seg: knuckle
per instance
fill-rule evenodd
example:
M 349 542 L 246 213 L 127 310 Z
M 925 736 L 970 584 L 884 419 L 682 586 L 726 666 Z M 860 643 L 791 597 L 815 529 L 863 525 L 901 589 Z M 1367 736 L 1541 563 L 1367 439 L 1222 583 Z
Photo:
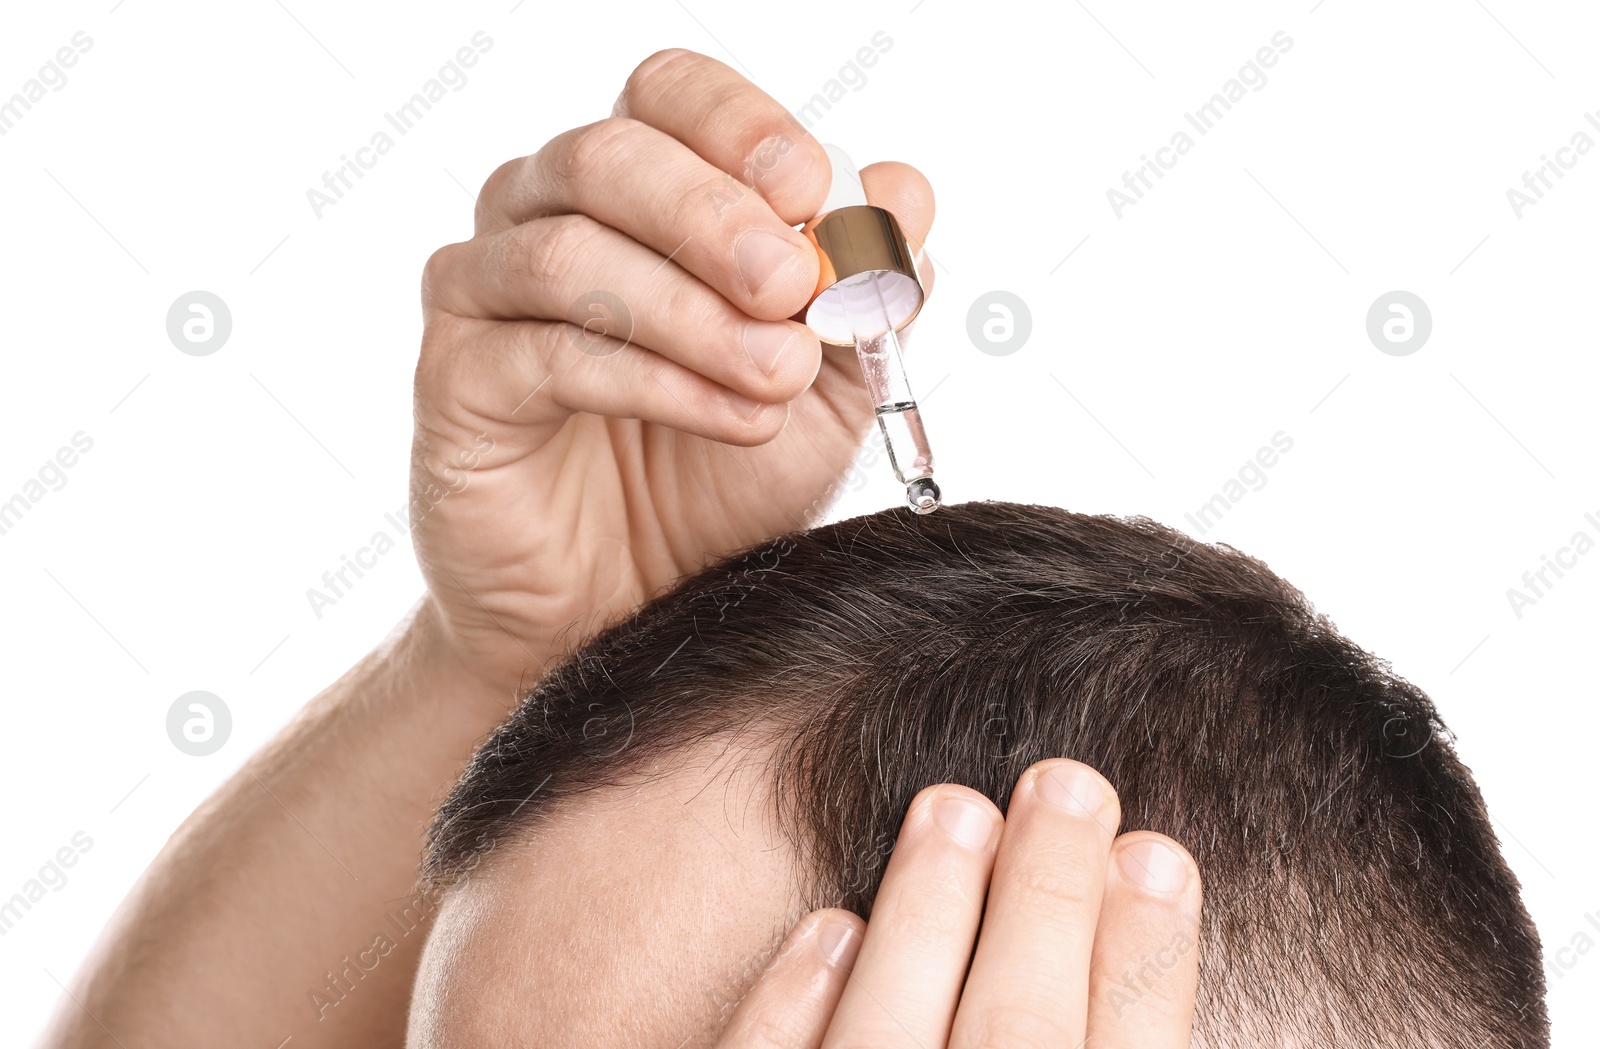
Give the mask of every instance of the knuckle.
M 644 126 L 640 121 L 626 117 L 609 117 L 574 130 L 559 138 L 550 158 L 552 172 L 563 182 L 578 182 L 607 176 L 618 168 L 619 154 L 625 153 Z
M 750 127 L 750 89 L 742 84 L 727 84 L 718 88 L 705 98 L 702 119 L 708 126 L 728 131 L 737 131 L 744 134 L 759 133 L 757 129 Z
M 414 390 L 419 398 L 437 385 L 444 370 L 444 362 L 448 360 L 450 339 L 434 324 L 430 324 L 425 329 L 421 344 L 417 365 L 413 377 Z
M 702 57 L 685 48 L 666 48 L 655 52 L 640 62 L 628 77 L 621 96 L 625 102 L 635 101 L 655 88 L 656 84 L 663 80 L 674 78 Z
M 763 122 L 759 140 L 749 152 L 746 169 L 747 181 L 755 184 L 782 158 L 800 147 L 793 130 L 780 120 L 776 122 Z
M 503 162 L 491 172 L 482 185 L 476 199 L 480 206 L 487 207 L 505 193 L 505 187 L 519 178 L 526 169 L 528 158 L 523 157 Z
M 560 323 L 546 323 L 534 325 L 525 325 L 520 337 L 525 340 L 526 353 L 533 360 L 543 362 L 546 374 L 558 359 L 570 355 L 577 345 L 573 337 L 572 330 L 568 325 Z M 559 378 L 551 384 L 559 387 Z
M 661 316 L 670 317 L 673 328 L 685 333 L 693 333 L 697 339 L 709 335 L 713 341 L 720 338 L 738 342 L 740 328 L 730 306 L 719 296 L 707 293 L 707 289 L 698 281 L 674 281 L 661 307 Z
M 421 280 L 421 297 L 425 306 L 431 306 L 441 299 L 441 288 L 451 269 L 457 245 L 448 243 L 432 252 L 423 265 Z
M 508 255 L 503 261 L 505 267 L 514 277 L 541 285 L 558 285 L 580 268 L 586 246 L 597 230 L 592 221 L 581 215 L 562 215 L 518 227 L 515 235 L 506 240 Z
M 1099 913 L 1102 884 L 1088 876 L 1086 856 L 1051 856 L 1028 860 L 1009 876 L 1009 895 L 1028 904 L 1041 920 L 1080 922 Z
M 663 186 L 654 202 L 667 221 L 667 228 L 679 231 L 681 236 L 695 236 L 698 240 L 710 240 L 715 246 L 714 254 L 732 259 L 731 245 L 737 224 L 727 221 L 731 214 L 748 213 L 751 190 L 726 173 L 720 173 L 681 190 L 676 186 Z
M 771 374 L 762 376 L 758 381 L 761 398 L 777 402 L 788 402 L 804 393 L 814 380 L 821 361 L 820 343 L 809 330 L 797 332 L 782 351 Z
M 929 884 L 907 886 L 897 909 L 897 934 L 920 950 L 943 952 L 954 941 L 965 938 L 970 942 L 972 915 L 981 905 L 980 901 L 971 899 L 958 887 L 936 881 Z
M 442 359 L 447 359 L 455 354 L 457 346 L 463 342 L 466 322 L 462 319 L 448 314 L 438 313 L 429 317 L 425 326 L 419 353 L 419 376 L 423 371 L 437 368 Z
M 999 1003 L 985 1008 L 973 1018 L 970 1039 L 963 1041 L 974 1049 L 1011 1049 L 1018 1046 L 1069 1046 L 1078 1044 L 1062 1018 L 1043 1002 L 1018 1001 L 1011 1003 Z
M 707 98 L 702 119 L 705 125 L 715 129 L 738 147 L 737 156 L 743 160 L 736 177 L 746 186 L 757 187 L 778 158 L 792 150 L 796 144 L 788 128 L 770 113 L 765 95 L 745 84 L 730 84 L 719 89 Z

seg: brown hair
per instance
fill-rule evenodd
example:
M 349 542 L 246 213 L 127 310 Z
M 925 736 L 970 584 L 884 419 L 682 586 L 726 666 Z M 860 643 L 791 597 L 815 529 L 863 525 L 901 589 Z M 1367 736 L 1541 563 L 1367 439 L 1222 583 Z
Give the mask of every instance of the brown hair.
M 926 784 L 958 781 L 985 793 L 1003 809 L 1016 778 L 1031 762 L 1059 755 L 1097 767 L 1120 792 L 1124 830 L 1151 828 L 1180 840 L 1197 859 L 1206 887 L 1196 1045 L 1237 1045 L 1235 1031 L 1284 1034 L 1344 1046 L 1450 1046 L 1521 1049 L 1549 1045 L 1539 944 L 1474 786 L 1429 698 L 1345 638 L 1262 563 L 1224 546 L 1201 544 L 1160 525 L 1001 502 L 950 506 L 926 518 L 895 510 L 782 537 L 700 571 L 593 639 L 541 680 L 507 722 L 488 739 L 440 811 L 430 833 L 423 876 L 436 891 L 463 877 L 499 843 L 527 832 L 558 801 L 618 781 L 691 742 L 755 728 L 771 738 L 784 824 L 803 853 L 813 901 L 868 913 L 906 804 Z

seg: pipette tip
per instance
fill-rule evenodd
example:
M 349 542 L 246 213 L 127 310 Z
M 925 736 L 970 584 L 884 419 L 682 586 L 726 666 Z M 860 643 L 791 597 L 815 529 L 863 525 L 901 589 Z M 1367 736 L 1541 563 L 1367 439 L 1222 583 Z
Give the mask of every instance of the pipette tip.
M 932 478 L 919 478 L 907 483 L 907 501 L 912 510 L 919 514 L 929 514 L 938 509 L 941 504 L 941 491 Z

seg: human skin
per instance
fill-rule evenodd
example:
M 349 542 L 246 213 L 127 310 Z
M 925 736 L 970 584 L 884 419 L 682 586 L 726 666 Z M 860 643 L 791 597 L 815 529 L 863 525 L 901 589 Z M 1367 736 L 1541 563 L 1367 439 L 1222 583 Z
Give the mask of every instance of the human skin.
M 822 346 L 794 317 L 815 287 L 818 259 L 794 228 L 822 204 L 830 176 L 825 152 L 776 102 L 713 59 L 676 49 L 648 57 L 629 78 L 610 119 L 562 134 L 532 156 L 501 165 L 482 187 L 472 239 L 436 251 L 423 271 L 424 334 L 416 376 L 412 533 L 429 592 L 393 634 L 320 695 L 183 823 L 132 890 L 72 983 L 42 1044 L 52 1047 L 265 1045 L 401 1046 L 423 935 L 404 936 L 332 1011 L 307 1004 L 326 973 L 370 944 L 389 911 L 412 894 L 425 828 L 437 803 L 483 738 L 552 660 L 705 560 L 815 522 L 873 422 L 853 355 Z M 883 162 L 860 172 L 868 199 L 892 211 L 918 247 L 933 219 L 932 189 L 912 167 Z M 632 315 L 631 341 L 582 334 L 582 307 L 599 288 L 621 297 Z
M 982 794 L 950 783 L 929 788 L 913 799 L 868 925 L 849 912 L 823 908 L 794 923 L 805 907 L 804 873 L 795 850 L 778 828 L 766 749 L 719 737 L 675 755 L 666 768 L 559 803 L 529 832 L 502 846 L 445 898 L 423 957 L 412 1005 L 409 1049 L 575 1049 L 599 1045 L 651 1049 L 870 1046 L 880 1049 L 1079 1046 L 1087 1039 L 1099 1049 L 1174 1049 L 1188 1045 L 1196 976 L 1200 880 L 1188 854 L 1160 834 L 1115 834 L 1120 815 L 1115 792 L 1097 773 L 1076 761 L 1039 762 L 1021 776 L 1005 819 Z M 1120 982 L 1142 970 L 1145 984 L 1135 1001 Z

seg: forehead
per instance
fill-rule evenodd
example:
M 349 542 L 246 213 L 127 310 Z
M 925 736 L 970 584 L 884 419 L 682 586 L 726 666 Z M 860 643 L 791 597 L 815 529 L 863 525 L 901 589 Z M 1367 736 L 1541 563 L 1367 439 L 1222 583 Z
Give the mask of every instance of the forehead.
M 442 902 L 426 947 L 412 998 L 410 1049 L 446 1049 L 536 1045 L 553 1049 L 601 1044 L 649 1049 L 711 1045 L 722 1023 L 791 924 L 799 917 L 798 869 L 793 848 L 778 830 L 764 753 L 716 742 L 674 754 L 671 767 L 630 785 L 608 787 L 556 804 L 524 841 L 500 846 L 481 869 Z

